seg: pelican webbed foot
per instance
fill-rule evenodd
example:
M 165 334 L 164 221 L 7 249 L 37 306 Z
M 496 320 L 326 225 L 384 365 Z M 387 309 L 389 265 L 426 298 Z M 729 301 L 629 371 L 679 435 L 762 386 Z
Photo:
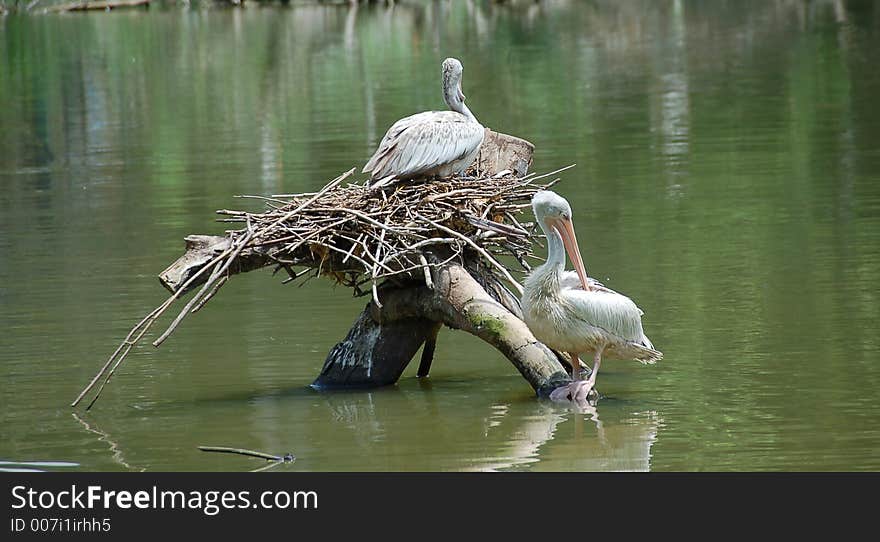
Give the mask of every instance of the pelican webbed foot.
M 590 404 L 591 398 L 594 402 L 598 397 L 598 393 L 594 388 L 594 382 L 590 380 L 578 380 L 557 388 L 550 393 L 550 399 L 555 402 L 571 402 L 580 405 Z

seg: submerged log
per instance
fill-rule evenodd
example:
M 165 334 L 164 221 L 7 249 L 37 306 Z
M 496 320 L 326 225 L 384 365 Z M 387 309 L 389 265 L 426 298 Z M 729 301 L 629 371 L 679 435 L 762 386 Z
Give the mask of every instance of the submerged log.
M 418 351 L 423 348 L 418 376 L 428 376 L 439 329 L 445 326 L 475 335 L 502 353 L 518 370 L 539 396 L 547 396 L 553 389 L 570 381 L 566 366 L 567 362 L 537 340 L 522 320 L 519 299 L 502 284 L 498 275 L 485 269 L 486 263 L 479 259 L 458 261 L 441 252 L 426 252 L 434 267 L 424 267 L 429 276 L 424 282 L 412 279 L 387 281 L 381 284 L 344 339 L 331 349 L 313 386 L 319 388 L 376 387 L 395 383 Z M 188 281 L 187 291 L 205 282 L 207 274 L 199 276 L 200 270 L 230 247 L 229 237 L 193 235 L 186 238 L 186 253 L 160 274 L 160 282 L 174 294 Z M 487 130 L 487 135 L 473 170 L 490 175 L 507 170 L 521 177 L 527 173 L 534 147 L 528 141 Z M 259 247 L 247 247 L 238 254 L 228 274 L 245 272 L 274 264 Z

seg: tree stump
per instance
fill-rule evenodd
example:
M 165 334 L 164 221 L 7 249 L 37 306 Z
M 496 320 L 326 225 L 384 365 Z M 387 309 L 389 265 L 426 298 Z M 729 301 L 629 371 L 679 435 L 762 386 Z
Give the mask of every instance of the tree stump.
M 534 145 L 527 141 L 516 137 L 494 132 L 487 128 L 485 137 L 478 154 L 475 166 L 478 171 L 486 172 L 493 174 L 509 169 L 516 177 L 522 177 L 526 175 L 531 164 Z

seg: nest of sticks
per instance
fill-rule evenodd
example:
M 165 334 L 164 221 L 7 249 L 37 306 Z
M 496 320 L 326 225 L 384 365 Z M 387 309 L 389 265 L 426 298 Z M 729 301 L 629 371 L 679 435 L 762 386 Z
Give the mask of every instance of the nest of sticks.
M 258 255 L 287 275 L 284 282 L 327 276 L 354 290 L 355 295 L 372 294 L 374 303 L 381 308 L 378 285 L 385 280 L 402 282 L 420 280 L 432 289 L 431 269 L 454 261 L 479 261 L 483 269 L 522 294 L 522 288 L 498 257 L 510 257 L 528 272 L 535 224 L 518 220 L 537 191 L 553 186 L 558 179 L 540 183 L 570 166 L 550 173 L 517 177 L 505 171 L 493 176 L 467 175 L 451 179 L 430 179 L 411 181 L 375 190 L 366 184 L 342 184 L 355 172 L 354 168 L 330 182 L 318 192 L 275 196 L 240 196 L 264 200 L 268 208 L 262 212 L 221 209 L 221 222 L 242 223 L 245 227 L 225 232 L 229 241 L 226 248 L 174 290 L 167 300 L 137 324 L 72 406 L 76 406 L 104 375 L 105 379 L 89 405 L 89 409 L 131 348 L 138 343 L 152 324 L 194 284 L 205 282 L 153 345 L 158 347 L 188 315 L 201 309 L 229 279 L 242 252 Z
M 504 280 L 519 290 L 519 284 L 497 257 L 510 255 L 528 272 L 534 225 L 517 220 L 536 192 L 549 186 L 535 183 L 546 176 L 532 175 L 520 178 L 504 175 L 416 181 L 378 190 L 359 184 L 341 185 L 352 170 L 328 184 L 320 192 L 270 197 L 246 196 L 265 200 L 269 210 L 258 213 L 224 209 L 217 212 L 227 217 L 220 221 L 245 223 L 245 229 L 228 232 L 231 247 L 250 247 L 276 265 L 275 273 L 286 270 L 288 282 L 304 277 L 327 276 L 354 290 L 355 295 L 373 294 L 373 301 L 381 307 L 376 285 L 383 280 L 423 280 L 431 287 L 431 268 L 456 260 L 479 258 Z

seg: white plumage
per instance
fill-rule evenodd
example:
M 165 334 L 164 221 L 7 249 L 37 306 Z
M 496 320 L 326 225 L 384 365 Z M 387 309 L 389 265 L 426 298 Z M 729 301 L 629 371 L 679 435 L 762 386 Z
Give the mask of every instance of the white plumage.
M 442 71 L 443 95 L 451 111 L 437 111 L 423 112 L 400 119 L 389 128 L 374 154 L 363 168 L 363 173 L 370 173 L 371 180 L 380 181 L 384 184 L 393 179 L 401 180 L 434 175 L 444 177 L 459 173 L 471 165 L 476 157 L 485 134 L 485 129 L 464 104 L 465 97 L 461 90 L 462 66 L 458 60 L 449 58 L 444 61 Z
M 641 323 L 642 312 L 630 298 L 606 288 L 584 291 L 578 283 L 578 288 L 560 288 L 556 294 L 534 296 L 533 281 L 527 280 L 524 286 L 523 306 L 526 322 L 537 338 L 552 348 L 567 352 L 592 353 L 602 345 L 606 356 L 622 359 L 632 359 L 651 364 L 659 359 L 660 354 L 654 350 L 650 341 L 644 334 Z
M 573 364 L 573 384 L 555 391 L 551 397 L 558 398 L 569 396 L 574 400 L 585 400 L 594 385 L 602 357 L 637 360 L 646 363 L 654 363 L 662 358 L 662 353 L 656 350 L 643 331 L 641 320 L 642 312 L 631 299 L 586 276 L 571 220 L 571 208 L 566 200 L 552 192 L 542 191 L 535 195 L 532 203 L 536 218 L 548 240 L 548 258 L 546 263 L 533 271 L 525 281 L 522 302 L 525 321 L 537 339 L 552 348 L 570 353 Z M 588 381 L 582 382 L 579 377 L 579 356 L 583 354 L 592 354 L 594 361 L 593 371 Z M 565 251 L 569 254 L 576 272 L 564 271 Z

